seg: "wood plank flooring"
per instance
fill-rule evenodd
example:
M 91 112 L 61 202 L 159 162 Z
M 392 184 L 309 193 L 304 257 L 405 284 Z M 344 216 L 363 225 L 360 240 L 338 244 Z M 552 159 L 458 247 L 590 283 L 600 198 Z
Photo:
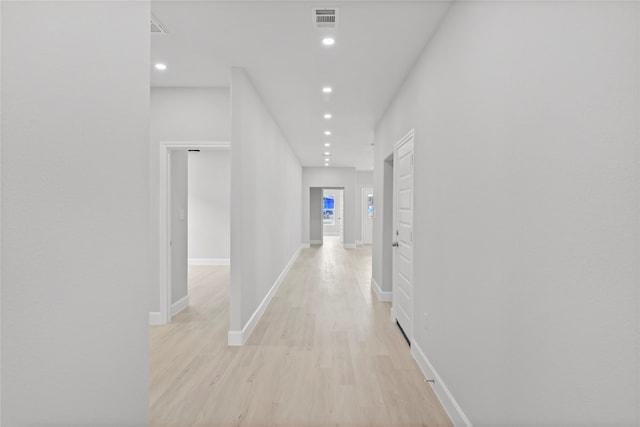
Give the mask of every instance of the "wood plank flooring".
M 246 345 L 242 347 L 227 347 L 229 268 L 216 266 L 189 267 L 190 307 L 176 316 L 170 325 L 150 327 L 151 368 L 150 413 L 152 427 L 323 427 L 327 426 L 364 427 L 453 426 L 411 355 L 407 345 L 398 329 L 389 319 L 389 303 L 379 303 L 370 289 L 371 263 L 370 247 L 347 250 L 342 248 L 337 238 L 325 238 L 325 245 L 303 250 Z

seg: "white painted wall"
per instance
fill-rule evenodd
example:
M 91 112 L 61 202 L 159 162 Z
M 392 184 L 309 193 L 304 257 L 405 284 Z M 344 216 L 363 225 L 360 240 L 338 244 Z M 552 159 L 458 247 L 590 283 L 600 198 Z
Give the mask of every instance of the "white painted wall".
M 320 188 L 310 188 L 310 244 L 320 244 L 323 240 L 323 218 L 322 214 L 323 206 L 323 190 Z
M 151 304 L 150 311 L 158 312 L 160 308 L 159 263 L 160 252 L 158 239 L 159 217 L 160 208 L 159 203 L 159 146 L 161 141 L 229 141 L 230 135 L 230 101 L 229 88 L 176 88 L 154 87 L 151 90 L 151 128 L 149 177 L 151 188 L 151 197 L 150 201 L 151 213 L 149 224 L 151 235 L 152 252 L 154 256 L 152 260 L 152 278 L 149 290 Z
M 232 68 L 231 182 L 231 279 L 230 332 L 240 333 L 271 289 L 279 276 L 300 247 L 301 213 L 300 203 L 302 172 L 300 164 L 284 135 L 260 97 L 246 72 L 240 68 Z
M 344 190 L 336 189 L 323 189 L 323 197 L 334 197 L 334 224 L 332 225 L 323 223 L 323 236 L 340 236 L 341 230 L 341 223 L 343 220 L 342 215 L 343 213 L 341 201 L 343 195 L 341 194 Z
M 363 240 L 362 231 L 362 213 L 363 209 L 362 202 L 362 192 L 363 188 L 373 188 L 373 171 L 356 171 L 356 194 L 355 207 L 357 214 L 355 219 L 356 237 L 355 241 L 360 242 Z
M 2 2 L 2 11 L 2 166 L 2 260 L 2 426 L 34 425 L 47 426 L 148 426 L 148 292 L 150 272 L 149 225 L 149 26 L 150 10 L 148 2 Z M 105 23 L 117 23 L 115 31 L 104 32 Z
M 634 2 L 455 2 L 449 14 L 417 62 L 376 130 L 375 161 L 375 188 L 377 200 L 381 200 L 383 160 L 402 136 L 415 127 L 415 343 L 421 347 L 474 425 L 638 425 L 639 380 L 638 351 L 638 226 L 639 4 Z M 381 284 L 381 217 L 377 211 L 374 233 L 374 278 Z M 423 312 L 428 313 L 428 329 L 424 329 Z
M 229 150 L 208 150 L 204 149 L 199 152 L 189 152 L 189 185 L 188 194 L 189 214 L 188 218 L 189 222 L 189 240 L 188 255 L 190 262 L 206 262 L 221 263 L 229 261 L 230 247 L 230 154 Z
M 302 224 L 301 226 L 303 243 L 309 243 L 310 239 L 310 225 L 309 221 L 310 217 L 309 213 L 310 203 L 310 188 L 315 187 L 325 187 L 344 188 L 344 205 L 343 209 L 344 241 L 344 245 L 355 245 L 355 197 L 356 175 L 355 168 L 339 167 L 304 167 L 302 170 Z
M 170 210 L 171 232 L 171 303 L 176 303 L 188 295 L 188 215 L 188 152 L 184 149 L 170 151 L 170 179 L 171 205 Z

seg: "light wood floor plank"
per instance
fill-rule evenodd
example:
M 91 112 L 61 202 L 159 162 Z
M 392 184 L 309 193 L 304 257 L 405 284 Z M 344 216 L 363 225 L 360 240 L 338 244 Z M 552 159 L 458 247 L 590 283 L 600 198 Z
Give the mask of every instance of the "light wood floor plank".
M 325 245 L 303 250 L 245 346 L 227 347 L 229 269 L 225 266 L 201 266 L 189 268 L 190 307 L 176 316 L 170 325 L 150 327 L 151 369 L 150 392 L 150 414 L 152 427 L 226 427 L 235 426 L 258 427 L 384 427 L 453 426 L 411 355 L 403 337 L 389 318 L 389 303 L 379 303 L 370 290 L 371 262 L 370 246 L 345 251 L 336 238 L 327 238 Z

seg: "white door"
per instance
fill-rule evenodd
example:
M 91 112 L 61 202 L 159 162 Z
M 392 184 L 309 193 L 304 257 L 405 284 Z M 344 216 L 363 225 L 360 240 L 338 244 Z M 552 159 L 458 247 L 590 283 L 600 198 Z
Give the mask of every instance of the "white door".
M 394 153 L 394 231 L 393 254 L 393 274 L 392 278 L 393 292 L 393 313 L 408 340 L 412 340 L 413 310 L 413 180 L 413 154 L 414 140 L 412 132 L 395 146 Z
M 372 244 L 373 213 L 373 188 L 363 188 L 362 193 L 362 244 Z

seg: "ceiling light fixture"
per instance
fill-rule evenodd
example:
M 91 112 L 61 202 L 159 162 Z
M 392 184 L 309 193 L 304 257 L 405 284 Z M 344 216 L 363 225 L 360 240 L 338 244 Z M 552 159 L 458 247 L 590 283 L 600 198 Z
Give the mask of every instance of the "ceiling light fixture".
M 323 145 L 326 147 L 330 147 L 332 145 L 328 142 L 327 142 Z
M 332 93 L 332 88 L 327 86 L 328 87 L 323 87 L 322 91 L 327 94 L 330 93 Z
M 161 63 L 156 63 L 155 66 L 156 69 L 160 71 L 163 71 L 167 69 L 167 66 L 165 64 Z
M 330 156 L 331 154 L 331 153 L 327 151 L 328 152 L 324 152 L 324 156 Z
M 325 167 L 329 166 L 329 163 L 325 163 L 324 165 Z
M 331 46 L 335 44 L 335 39 L 331 37 L 327 37 L 322 40 L 323 45 L 327 46 Z
M 329 113 L 325 113 L 327 114 L 324 114 L 324 118 L 327 119 L 331 119 L 332 117 L 333 116 Z
M 329 162 L 331 160 L 329 158 L 325 158 L 325 162 Z
M 323 133 L 328 136 L 331 135 L 331 131 L 328 130 Z

